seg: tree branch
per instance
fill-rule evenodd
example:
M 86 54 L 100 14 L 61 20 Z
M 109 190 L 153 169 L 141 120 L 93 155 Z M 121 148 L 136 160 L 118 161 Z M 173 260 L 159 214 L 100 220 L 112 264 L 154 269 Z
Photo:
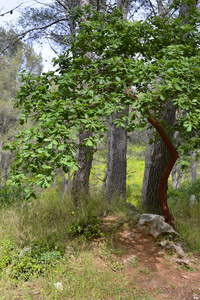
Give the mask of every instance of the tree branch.
M 2 14 L 0 14 L 0 17 L 2 17 L 6 15 L 7 14 L 13 14 L 13 11 L 20 7 L 23 3 L 23 2 L 14 8 Z

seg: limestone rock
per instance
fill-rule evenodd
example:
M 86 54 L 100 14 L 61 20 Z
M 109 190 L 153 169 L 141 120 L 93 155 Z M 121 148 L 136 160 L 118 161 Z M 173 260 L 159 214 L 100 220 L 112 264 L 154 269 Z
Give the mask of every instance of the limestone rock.
M 21 257 L 26 254 L 29 253 L 31 253 L 32 250 L 37 249 L 38 249 L 38 246 L 33 246 L 35 247 L 28 247 L 21 250 L 19 256 Z
M 179 236 L 177 232 L 168 224 L 165 221 L 164 217 L 159 215 L 151 214 L 143 214 L 140 219 L 137 225 L 138 227 L 142 228 L 147 232 L 145 233 L 150 234 L 154 236 L 154 238 L 156 238 L 161 234 L 169 233 L 173 233 L 177 236 Z
M 160 244 L 163 248 L 168 249 L 172 249 L 177 253 L 180 258 L 181 256 L 181 258 L 185 256 L 185 253 L 183 249 L 184 245 L 181 243 L 175 243 L 172 241 L 161 241 Z
M 20 257 L 27 253 L 31 253 L 31 247 L 27 247 L 29 248 L 25 248 L 21 250 L 19 255 Z
M 185 255 L 185 253 L 183 249 L 181 244 L 179 243 L 173 243 L 173 246 L 177 253 L 179 257 L 184 257 Z
M 141 214 L 137 213 L 139 212 L 133 211 L 129 209 L 127 213 L 126 212 L 126 217 L 131 221 L 136 224 L 137 224 L 141 216 Z

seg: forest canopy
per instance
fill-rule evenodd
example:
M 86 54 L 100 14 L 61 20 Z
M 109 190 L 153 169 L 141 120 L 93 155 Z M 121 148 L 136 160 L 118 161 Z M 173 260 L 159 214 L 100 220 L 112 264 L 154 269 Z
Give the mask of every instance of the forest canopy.
M 95 147 L 98 140 L 104 138 L 104 133 L 107 129 L 104 119 L 116 111 L 122 111 L 125 105 L 131 106 L 131 112 L 128 116 L 122 113 L 119 118 L 114 121 L 117 126 L 125 126 L 125 120 L 128 120 L 127 131 L 147 125 L 149 113 L 157 122 L 164 112 L 166 102 L 171 98 L 177 110 L 181 112 L 177 117 L 174 129 L 184 136 L 186 143 L 178 145 L 178 151 L 183 152 L 195 148 L 199 142 L 198 131 L 200 119 L 200 107 L 199 84 L 200 79 L 199 64 L 199 34 L 197 27 L 199 20 L 199 14 L 194 12 L 190 18 L 190 24 L 184 25 L 181 18 L 170 19 L 157 17 L 153 17 L 145 21 L 129 22 L 123 19 L 121 12 L 116 10 L 111 14 L 93 11 L 87 6 L 86 11 L 79 8 L 79 19 L 81 14 L 87 15 L 69 49 L 55 61 L 57 69 L 48 73 L 44 73 L 40 76 L 22 74 L 23 85 L 18 93 L 15 106 L 23 111 L 20 120 L 21 125 L 31 119 L 36 125 L 19 133 L 15 142 L 5 148 L 16 152 L 15 162 L 12 168 L 12 180 L 18 184 L 28 176 L 31 185 L 36 184 L 45 188 L 52 184 L 55 168 L 63 167 L 66 172 L 70 168 L 77 169 L 76 154 L 77 145 L 76 140 L 79 129 L 92 131 L 93 135 L 83 140 L 81 146 Z M 167 133 L 170 129 L 163 122 L 162 125 Z

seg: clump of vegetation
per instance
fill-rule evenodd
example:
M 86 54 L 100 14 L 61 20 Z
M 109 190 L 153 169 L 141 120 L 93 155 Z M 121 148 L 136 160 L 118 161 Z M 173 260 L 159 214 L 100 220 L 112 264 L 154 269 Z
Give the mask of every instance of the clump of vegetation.
M 102 237 L 103 235 L 100 229 L 99 228 L 99 224 L 101 223 L 100 219 L 96 216 L 89 216 L 85 219 L 83 219 L 77 220 L 70 225 L 70 232 L 72 236 L 83 235 L 83 237 L 87 239 L 87 240 L 91 240 L 95 238 Z
M 176 190 L 169 189 L 169 204 L 172 212 L 175 218 L 176 228 L 179 233 L 181 238 L 187 246 L 199 252 L 200 252 L 199 230 L 200 226 L 200 221 L 199 217 L 200 213 L 200 180 L 196 180 L 195 183 L 186 182 L 182 185 L 180 189 Z M 197 201 L 194 205 L 190 205 L 190 201 L 191 194 L 195 195 Z
M 27 281 L 44 273 L 50 267 L 55 267 L 56 265 L 62 257 L 62 253 L 61 252 L 56 250 L 52 251 L 47 251 L 47 249 L 40 248 L 42 249 L 33 249 L 30 253 L 26 252 L 21 256 L 20 256 L 16 254 L 12 257 L 11 264 L 9 271 L 9 277 L 13 280 L 17 282 L 21 280 Z
M 13 204 L 19 204 L 23 202 L 26 198 L 27 194 L 23 186 L 10 186 L 8 185 L 1 189 L 0 190 L 0 207 L 7 207 Z

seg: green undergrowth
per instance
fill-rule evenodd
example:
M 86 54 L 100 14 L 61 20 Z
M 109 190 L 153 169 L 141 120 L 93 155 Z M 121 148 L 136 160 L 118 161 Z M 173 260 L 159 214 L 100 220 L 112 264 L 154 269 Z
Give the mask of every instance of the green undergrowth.
M 170 186 L 168 194 L 168 200 L 171 211 L 174 215 L 176 227 L 180 235 L 180 237 L 188 247 L 199 252 L 200 252 L 200 242 L 199 238 L 200 234 L 200 179 L 197 179 L 195 183 L 186 182 L 182 185 L 180 189 L 174 191 Z M 196 203 L 191 206 L 190 201 L 191 194 L 196 196 Z
M 125 208 L 120 199 L 116 199 L 113 205 L 108 206 L 100 194 L 96 194 L 86 199 L 82 198 L 77 207 L 75 207 L 69 195 L 61 198 L 57 191 L 48 190 L 42 193 L 39 199 L 27 202 L 25 201 L 1 207 L 0 232 L 0 299 L 32 299 L 33 295 L 38 299 L 154 299 L 145 291 L 138 289 L 137 285 L 125 275 L 125 267 L 119 262 L 113 260 L 113 253 L 119 257 L 127 250 L 114 242 L 117 238 L 117 231 L 111 231 L 107 233 L 101 231 L 101 224 L 100 215 L 106 211 L 111 214 L 119 216 L 125 212 Z M 56 289 L 55 284 L 60 281 L 63 286 L 62 290 Z M 104 259 L 104 268 L 98 261 L 103 255 Z
M 26 201 L 25 195 L 21 189 L 12 189 L 8 187 L 0 192 L 0 258 L 0 299 L 33 299 L 34 295 L 36 299 L 139 299 L 155 299 L 152 295 L 139 289 L 133 279 L 126 275 L 126 268 L 120 262 L 120 257 L 127 251 L 117 242 L 117 232 L 111 230 L 106 233 L 101 231 L 101 215 L 105 212 L 110 215 L 114 215 L 120 217 L 125 216 L 126 208 L 118 196 L 110 206 L 105 201 L 101 191 L 101 187 L 94 186 L 102 183 L 96 179 L 93 172 L 91 197 L 81 197 L 76 208 L 70 195 L 62 196 L 59 188 L 55 190 L 39 191 L 39 199 Z M 180 189 L 175 191 L 169 186 L 168 195 L 170 208 L 175 218 L 176 227 L 181 239 L 191 251 L 200 251 L 199 235 L 200 231 L 200 179 L 193 184 L 185 182 Z M 144 167 L 144 149 L 139 147 L 134 150 L 128 150 L 127 201 L 139 207 Z M 93 171 L 102 178 L 104 165 L 96 163 L 93 167 Z M 191 193 L 196 196 L 197 203 L 191 207 L 189 201 Z M 98 257 L 103 257 L 107 267 L 102 267 Z M 58 282 L 62 282 L 63 289 L 59 290 L 54 286 Z M 119 257 L 119 261 L 113 261 L 113 253 Z M 97 174 L 101 168 L 102 173 Z M 21 254 L 22 249 L 27 249 Z M 134 265 L 138 266 L 138 262 Z
M 75 299 L 83 300 L 88 299 L 119 299 L 152 300 L 156 298 L 147 291 L 145 291 L 138 287 L 137 283 L 134 282 L 134 278 L 127 276 L 126 266 L 119 262 L 112 260 L 112 249 L 105 243 L 97 249 L 83 243 L 80 246 L 76 241 L 66 248 L 65 255 L 53 266 L 51 264 L 44 275 L 37 278 L 32 278 L 28 281 L 24 281 L 20 280 L 17 285 L 10 285 L 9 281 L 1 278 L 0 299 L 28 299 L 32 299 L 33 295 L 35 295 L 36 299 Z M 61 282 L 61 288 L 56 290 L 56 284 Z M 102 254 L 106 260 L 102 261 L 99 258 Z M 97 263 L 98 259 L 101 262 Z

